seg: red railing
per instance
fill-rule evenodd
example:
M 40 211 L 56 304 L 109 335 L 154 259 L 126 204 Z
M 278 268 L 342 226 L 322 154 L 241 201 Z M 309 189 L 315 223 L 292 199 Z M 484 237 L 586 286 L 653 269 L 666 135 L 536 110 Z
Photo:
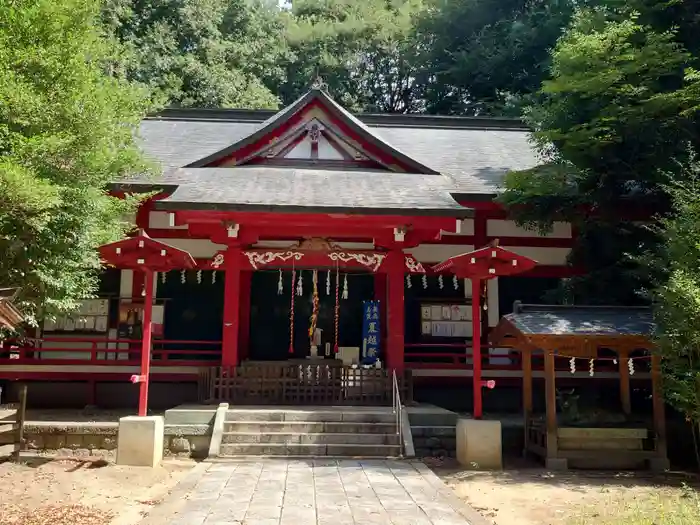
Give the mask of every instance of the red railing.
M 91 365 L 114 366 L 140 366 L 140 339 L 116 339 L 85 337 L 46 337 L 42 339 L 27 340 L 21 344 L 5 343 L 0 350 L 0 364 L 5 365 L 33 364 L 52 365 Z M 221 355 L 221 341 L 177 340 L 154 340 L 152 350 L 152 366 L 202 366 L 219 364 Z

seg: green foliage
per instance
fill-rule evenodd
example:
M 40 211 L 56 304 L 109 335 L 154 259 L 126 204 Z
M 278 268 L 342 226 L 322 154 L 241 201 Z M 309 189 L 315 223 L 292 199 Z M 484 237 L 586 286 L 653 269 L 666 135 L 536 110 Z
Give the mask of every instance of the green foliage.
M 700 83 L 695 70 L 697 57 L 687 51 L 680 40 L 678 30 L 658 29 L 641 22 L 645 17 L 627 7 L 619 8 L 589 8 L 578 11 L 570 28 L 558 43 L 552 55 L 551 79 L 545 81 L 536 101 L 527 110 L 526 117 L 534 130 L 533 138 L 542 155 L 543 165 L 528 172 L 510 174 L 500 201 L 509 206 L 518 222 L 546 230 L 554 220 L 570 220 L 581 234 L 570 261 L 587 269 L 587 276 L 567 282 L 567 295 L 589 303 L 619 303 L 632 304 L 641 300 L 637 293 L 648 284 L 648 272 L 635 261 L 635 256 L 654 247 L 658 236 L 623 216 L 634 206 L 663 212 L 669 205 L 663 186 L 681 175 L 678 168 L 683 164 L 689 144 L 698 139 L 697 117 Z
M 430 113 L 449 114 L 485 114 L 519 116 L 523 100 L 538 89 L 542 80 L 547 77 L 551 50 L 569 22 L 575 5 L 585 5 L 586 1 L 564 0 L 432 0 L 418 27 L 424 47 L 421 60 L 427 109 Z
M 659 228 L 664 240 L 655 254 L 648 260 L 655 280 L 655 318 L 658 329 L 657 342 L 665 374 L 664 385 L 668 402 L 697 427 L 700 422 L 700 164 L 693 163 L 686 182 L 674 184 L 670 189 L 674 210 L 671 216 L 662 220 Z
M 397 113 L 419 112 L 422 108 L 418 95 L 416 72 L 416 43 L 413 19 L 422 9 L 422 0 L 367 0 L 360 2 L 353 0 L 294 0 L 293 5 L 293 18 L 287 29 L 286 38 L 291 52 L 287 66 L 287 83 L 280 89 L 285 103 L 290 103 L 306 91 L 311 81 L 317 76 L 322 77 L 332 95 L 349 109 L 368 112 Z
M 277 108 L 279 101 L 262 82 L 273 82 L 282 72 L 279 65 L 281 49 L 282 20 L 278 7 L 272 2 L 250 2 L 245 0 L 104 0 L 102 16 L 107 30 L 126 46 L 127 51 L 118 65 L 130 80 L 141 82 L 152 88 L 162 103 L 173 106 L 260 108 Z
M 100 264 L 95 247 L 120 238 L 131 225 L 124 219 L 133 209 L 133 200 L 118 200 L 107 195 L 104 189 L 108 182 L 146 167 L 135 144 L 135 131 L 147 108 L 148 94 L 119 78 L 105 74 L 114 61 L 116 49 L 96 30 L 97 0 L 13 0 L 0 4 L 0 286 L 21 287 L 20 305 L 31 318 L 39 314 L 73 309 L 77 301 L 93 294 Z

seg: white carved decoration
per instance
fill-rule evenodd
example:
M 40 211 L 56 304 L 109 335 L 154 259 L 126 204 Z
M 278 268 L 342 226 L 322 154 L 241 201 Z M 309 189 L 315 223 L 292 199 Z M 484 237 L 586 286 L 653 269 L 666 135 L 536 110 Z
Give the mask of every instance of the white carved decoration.
M 364 253 L 344 252 L 333 252 L 328 253 L 328 257 L 334 262 L 340 261 L 346 263 L 354 260 L 358 263 L 370 269 L 374 272 L 378 270 L 386 256 L 386 255 L 378 253 L 374 253 L 370 255 Z
M 252 267 L 257 270 L 260 266 L 264 266 L 274 261 L 274 260 L 287 261 L 291 259 L 298 261 L 302 259 L 304 253 L 291 251 L 281 252 L 275 252 L 270 251 L 266 252 L 244 252 L 244 254 L 248 259 Z
M 405 264 L 407 269 L 412 273 L 426 273 L 425 269 L 421 263 L 411 256 L 405 256 Z
M 213 260 L 211 264 L 211 267 L 215 269 L 219 269 L 224 263 L 224 254 L 222 253 L 217 253 Z

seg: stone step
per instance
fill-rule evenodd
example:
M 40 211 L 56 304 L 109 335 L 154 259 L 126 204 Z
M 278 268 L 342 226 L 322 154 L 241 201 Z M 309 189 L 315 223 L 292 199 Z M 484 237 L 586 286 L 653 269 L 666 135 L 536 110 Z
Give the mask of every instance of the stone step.
M 418 437 L 456 437 L 456 426 L 425 426 L 411 425 L 411 432 L 414 439 Z
M 396 433 L 388 434 L 330 433 L 300 433 L 278 432 L 255 433 L 245 432 L 225 432 L 222 439 L 222 443 L 243 444 L 280 444 L 293 445 L 300 444 L 304 445 L 323 444 L 333 445 L 338 444 L 387 445 L 399 445 L 399 437 Z
M 367 409 L 367 410 L 339 408 L 335 410 L 322 409 L 318 410 L 302 410 L 228 409 L 226 417 L 226 421 L 239 421 L 294 422 L 345 422 L 368 423 L 392 423 L 396 422 L 396 416 L 390 408 L 382 409 Z
M 275 444 L 267 443 L 222 443 L 220 452 L 220 456 L 266 456 L 270 455 L 277 456 L 325 456 L 348 457 L 399 457 L 401 448 L 397 445 L 340 444 L 287 444 L 279 443 Z
M 395 423 L 366 423 L 344 422 L 320 422 L 298 421 L 225 421 L 224 426 L 224 432 L 236 432 L 259 433 L 263 434 L 271 432 L 300 434 L 301 433 L 323 433 L 368 434 L 392 434 L 396 432 Z

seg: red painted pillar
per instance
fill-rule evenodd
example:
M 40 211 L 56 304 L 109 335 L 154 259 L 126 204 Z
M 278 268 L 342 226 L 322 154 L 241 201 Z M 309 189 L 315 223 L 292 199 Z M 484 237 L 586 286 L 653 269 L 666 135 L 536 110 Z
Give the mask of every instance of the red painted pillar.
M 391 369 L 403 369 L 404 365 L 405 312 L 404 299 L 404 271 L 405 265 L 403 252 L 399 250 L 393 250 L 389 254 L 385 263 L 387 267 L 387 327 L 386 366 Z
M 239 363 L 239 340 L 240 308 L 241 270 L 240 259 L 242 250 L 238 247 L 229 246 L 224 256 L 225 276 L 222 346 L 222 366 L 237 366 Z
M 380 347 L 385 350 L 387 341 L 387 275 L 384 273 L 374 273 L 374 299 L 380 302 Z
M 473 415 L 475 419 L 481 419 L 482 415 L 482 395 L 481 362 L 481 340 L 480 291 L 481 279 L 471 278 L 472 290 L 472 325 L 473 329 L 472 333 L 473 351 L 472 357 L 473 361 Z
M 239 361 L 249 358 L 250 323 L 251 291 L 252 279 L 253 271 L 241 271 L 240 294 L 239 298 L 240 302 L 239 325 L 239 338 L 238 342 L 239 346 Z
M 145 287 L 144 312 L 142 335 L 141 360 L 141 371 L 139 381 L 139 403 L 138 416 L 147 416 L 149 374 L 150 372 L 152 321 L 153 293 L 154 277 L 154 272 L 150 270 L 145 270 Z

